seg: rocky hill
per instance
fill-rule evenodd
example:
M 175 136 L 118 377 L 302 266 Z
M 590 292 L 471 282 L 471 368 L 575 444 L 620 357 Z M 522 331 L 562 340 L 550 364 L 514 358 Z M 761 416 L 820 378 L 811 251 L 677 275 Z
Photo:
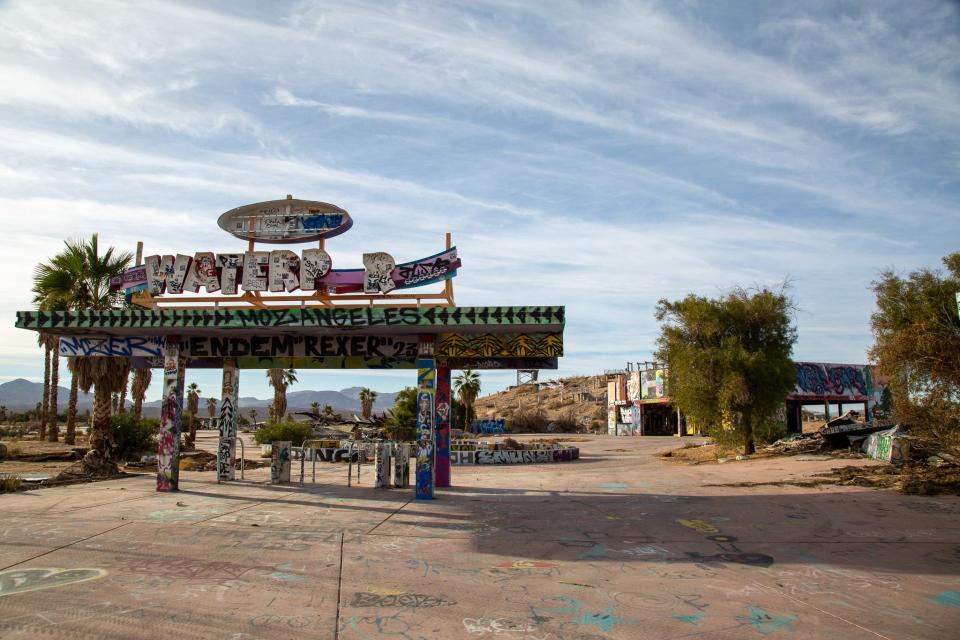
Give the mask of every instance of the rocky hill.
M 511 387 L 504 391 L 477 399 L 475 409 L 477 417 L 483 419 L 503 418 L 510 420 L 518 414 L 528 414 L 541 412 L 547 421 L 574 419 L 581 428 L 606 428 L 606 381 L 604 376 L 595 376 L 582 376 L 543 381 Z

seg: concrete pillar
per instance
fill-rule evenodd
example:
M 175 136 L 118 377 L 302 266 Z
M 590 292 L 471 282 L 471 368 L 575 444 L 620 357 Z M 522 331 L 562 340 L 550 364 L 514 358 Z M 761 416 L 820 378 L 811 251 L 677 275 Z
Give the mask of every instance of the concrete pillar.
M 396 444 L 394 452 L 394 485 L 398 488 L 405 488 L 409 486 L 409 466 L 410 452 L 408 444 L 400 442 Z
M 235 480 L 236 445 L 238 414 L 238 393 L 239 371 L 235 358 L 225 358 L 223 364 L 222 390 L 218 421 L 219 438 L 217 458 L 217 466 L 218 482 Z
M 271 484 L 289 483 L 291 471 L 291 452 L 292 442 L 288 441 L 273 441 L 271 447 L 272 452 L 271 463 Z
M 388 488 L 390 484 L 391 448 L 391 444 L 387 443 L 377 443 L 375 450 L 375 479 L 374 488 Z
M 418 373 L 416 464 L 416 477 L 415 498 L 422 500 L 433 499 L 435 482 L 435 436 L 434 432 L 435 418 L 436 368 L 435 357 L 419 357 L 417 361 Z
M 182 405 L 182 389 L 177 389 L 181 376 L 181 361 L 179 355 L 179 340 L 175 337 L 167 337 L 165 342 L 164 357 L 163 397 L 161 403 L 161 418 L 159 430 L 157 491 L 165 492 L 178 490 L 180 441 L 180 436 Z
M 436 373 L 436 487 L 440 488 L 449 487 L 451 483 L 450 447 L 450 430 L 452 409 L 451 404 L 451 370 L 446 367 L 438 367 Z

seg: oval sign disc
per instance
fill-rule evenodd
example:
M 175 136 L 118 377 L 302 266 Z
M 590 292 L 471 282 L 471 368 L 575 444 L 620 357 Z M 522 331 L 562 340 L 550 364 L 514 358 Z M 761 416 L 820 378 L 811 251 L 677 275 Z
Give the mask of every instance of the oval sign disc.
M 220 227 L 240 239 L 266 243 L 299 243 L 337 236 L 352 228 L 352 219 L 347 211 L 329 203 L 296 199 L 283 199 L 250 204 L 235 208 L 222 214 L 217 222 Z

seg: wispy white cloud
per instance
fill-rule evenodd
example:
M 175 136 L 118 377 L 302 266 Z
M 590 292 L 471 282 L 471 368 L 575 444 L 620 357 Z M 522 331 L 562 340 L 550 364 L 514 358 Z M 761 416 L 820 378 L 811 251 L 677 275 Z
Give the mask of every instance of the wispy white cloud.
M 62 239 L 99 230 L 107 242 L 126 248 L 145 238 L 149 251 L 217 250 L 230 240 L 214 226 L 217 214 L 238 204 L 292 194 L 344 204 L 356 218 L 356 230 L 330 244 L 340 266 L 358 266 L 360 252 L 376 247 L 407 259 L 435 251 L 449 229 L 466 263 L 456 285 L 461 304 L 567 304 L 570 321 L 563 371 L 587 373 L 650 354 L 657 329 L 652 315 L 657 299 L 792 278 L 800 307 L 801 357 L 863 361 L 869 340 L 870 281 L 881 267 L 933 264 L 960 232 L 956 150 L 960 131 L 960 40 L 952 28 L 958 9 L 946 3 L 849 3 L 842 6 L 770 6 L 752 13 L 740 5 L 560 1 L 549 5 L 505 0 L 481 3 L 321 2 L 206 6 L 171 1 L 139 5 L 95 0 L 79 6 L 20 1 L 0 5 L 0 209 L 10 250 L 8 285 L 0 295 L 0 315 L 27 303 L 32 264 L 58 250 Z M 29 367 L 35 346 L 9 322 L 0 327 L 0 377 Z

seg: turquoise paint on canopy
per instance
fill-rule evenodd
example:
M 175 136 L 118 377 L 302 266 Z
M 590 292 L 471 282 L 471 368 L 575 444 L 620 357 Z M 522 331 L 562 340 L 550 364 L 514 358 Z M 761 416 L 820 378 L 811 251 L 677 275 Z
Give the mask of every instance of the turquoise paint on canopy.
M 672 617 L 680 621 L 691 624 L 695 624 L 706 616 L 703 612 L 698 612 L 692 615 L 674 614 L 673 613 Z
M 782 630 L 793 632 L 792 623 L 797 619 L 797 615 L 775 616 L 758 607 L 752 606 L 748 606 L 749 616 L 737 616 L 738 621 L 750 624 L 755 630 L 763 635 L 768 635 L 777 631 Z

